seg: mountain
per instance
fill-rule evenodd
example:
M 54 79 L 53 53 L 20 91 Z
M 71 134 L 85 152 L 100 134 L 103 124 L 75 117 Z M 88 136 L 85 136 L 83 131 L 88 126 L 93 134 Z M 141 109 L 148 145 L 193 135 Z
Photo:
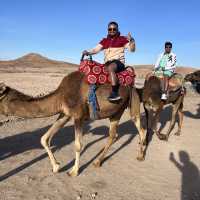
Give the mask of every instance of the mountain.
M 0 71 L 3 72 L 15 73 L 18 72 L 43 73 L 41 72 L 50 73 L 68 73 L 72 71 L 74 71 L 78 69 L 78 65 L 76 64 L 60 61 L 53 60 L 36 53 L 30 53 L 14 60 L 4 61 L 0 61 Z M 135 68 L 136 74 L 138 78 L 143 78 L 145 77 L 147 73 L 151 72 L 153 68 L 153 65 L 134 65 L 133 67 Z M 195 68 L 187 67 L 177 67 L 175 71 L 184 75 L 192 72 L 196 70 Z
M 0 61 L 0 71 L 9 72 L 53 72 L 59 72 L 61 69 L 61 73 L 64 70 L 68 70 L 77 69 L 78 65 L 71 63 L 60 61 L 52 60 L 41 55 L 36 53 L 30 53 L 14 60 L 4 61 Z

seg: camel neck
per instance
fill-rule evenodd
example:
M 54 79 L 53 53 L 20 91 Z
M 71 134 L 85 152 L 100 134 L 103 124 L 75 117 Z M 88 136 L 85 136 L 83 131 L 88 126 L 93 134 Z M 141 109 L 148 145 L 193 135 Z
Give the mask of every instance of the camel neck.
M 57 96 L 54 91 L 53 93 L 47 95 L 42 97 L 37 98 L 26 96 L 28 95 L 24 95 L 19 98 L 16 98 L 9 102 L 9 103 L 6 110 L 6 114 L 8 115 L 12 115 L 21 117 L 26 118 L 33 118 L 48 117 L 56 114 L 60 112 L 60 107 L 57 100 Z

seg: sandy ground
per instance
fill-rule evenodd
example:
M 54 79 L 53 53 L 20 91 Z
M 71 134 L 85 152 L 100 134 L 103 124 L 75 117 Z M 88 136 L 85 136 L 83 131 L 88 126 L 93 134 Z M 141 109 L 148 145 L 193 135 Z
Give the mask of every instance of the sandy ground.
M 55 120 L 57 116 L 47 118 L 26 120 L 13 117 L 0 117 L 0 200 L 76 200 L 80 199 L 87 200 L 91 199 L 104 200 L 180 200 L 200 199 L 200 173 L 199 175 L 200 161 L 199 147 L 200 141 L 200 96 L 188 95 L 185 100 L 184 115 L 184 121 L 182 135 L 178 137 L 173 134 L 177 128 L 177 124 L 170 137 L 168 142 L 161 141 L 154 135 L 150 143 L 147 152 L 145 162 L 138 162 L 136 159 L 138 147 L 138 136 L 134 124 L 130 121 L 128 111 L 125 112 L 121 120 L 119 128 L 119 139 L 111 148 L 106 159 L 101 168 L 97 169 L 93 167 L 92 163 L 99 151 L 105 143 L 108 133 L 108 120 L 103 120 L 85 123 L 84 148 L 81 158 L 81 164 L 80 175 L 74 178 L 68 177 L 67 172 L 71 168 L 74 161 L 74 139 L 73 122 L 68 123 L 54 138 L 52 147 L 55 152 L 55 156 L 61 164 L 61 171 L 57 174 L 53 174 L 51 168 L 49 160 L 44 150 L 40 144 L 40 138 L 48 129 Z M 56 88 L 62 78 L 62 75 L 50 73 L 43 74 L 33 73 L 0 73 L 0 79 L 8 85 L 28 94 L 35 96 L 41 94 L 45 94 Z M 169 124 L 171 107 L 166 107 L 161 116 L 160 124 L 163 129 L 164 134 Z M 174 161 L 170 160 L 170 153 L 174 153 Z M 142 117 L 144 121 L 144 113 Z

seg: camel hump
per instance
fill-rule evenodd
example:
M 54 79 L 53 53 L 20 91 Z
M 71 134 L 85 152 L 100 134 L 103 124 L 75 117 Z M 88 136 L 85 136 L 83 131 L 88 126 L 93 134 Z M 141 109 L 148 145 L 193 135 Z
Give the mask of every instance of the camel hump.
M 169 80 L 169 90 L 172 91 L 179 89 L 181 87 L 183 87 L 184 83 L 184 78 L 181 74 L 177 73 L 174 73 Z M 147 81 L 152 80 L 149 82 L 153 83 L 153 81 L 155 85 L 156 81 L 158 84 L 158 80 L 162 81 L 163 79 L 163 75 L 155 75 L 155 73 L 151 72 L 147 74 L 145 80 Z
M 177 73 L 174 73 L 170 79 L 169 82 L 169 90 L 173 90 L 171 91 L 175 90 L 179 89 L 177 88 L 183 87 L 184 83 L 184 78 L 181 74 Z

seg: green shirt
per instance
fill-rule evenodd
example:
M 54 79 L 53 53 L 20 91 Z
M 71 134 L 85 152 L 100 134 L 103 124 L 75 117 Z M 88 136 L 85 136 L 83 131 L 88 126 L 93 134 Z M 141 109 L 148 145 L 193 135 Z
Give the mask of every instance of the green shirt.
M 159 64 L 160 68 L 164 69 L 166 67 L 169 55 L 168 54 L 164 54 L 166 55 L 163 55 L 161 59 Z

